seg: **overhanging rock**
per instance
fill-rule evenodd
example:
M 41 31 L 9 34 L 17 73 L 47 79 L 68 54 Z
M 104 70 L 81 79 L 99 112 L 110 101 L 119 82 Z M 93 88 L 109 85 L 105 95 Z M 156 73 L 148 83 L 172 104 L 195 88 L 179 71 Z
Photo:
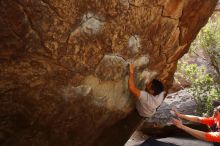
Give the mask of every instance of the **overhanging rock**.
M 178 59 L 186 53 L 195 36 L 211 15 L 216 5 L 217 0 L 111 0 L 105 1 L 83 0 L 0 0 L 0 103 L 0 144 L 5 145 L 34 145 L 80 146 L 97 145 L 106 146 L 110 145 L 119 146 L 125 144 L 139 120 L 134 120 L 135 115 L 131 114 L 135 106 L 127 87 L 127 64 L 135 61 L 135 79 L 140 89 L 145 82 L 156 77 L 165 83 L 166 89 L 171 86 Z

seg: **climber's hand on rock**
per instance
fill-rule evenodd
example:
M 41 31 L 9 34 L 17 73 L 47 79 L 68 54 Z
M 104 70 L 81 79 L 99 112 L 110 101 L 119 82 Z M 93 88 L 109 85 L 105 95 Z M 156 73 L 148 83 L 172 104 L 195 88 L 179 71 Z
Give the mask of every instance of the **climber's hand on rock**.
M 172 115 L 174 115 L 178 117 L 180 117 L 180 114 L 176 108 L 177 107 L 172 107 L 171 111 L 170 111 Z
M 173 117 L 172 122 L 176 127 L 181 128 L 182 128 L 183 125 L 181 121 L 174 118 Z

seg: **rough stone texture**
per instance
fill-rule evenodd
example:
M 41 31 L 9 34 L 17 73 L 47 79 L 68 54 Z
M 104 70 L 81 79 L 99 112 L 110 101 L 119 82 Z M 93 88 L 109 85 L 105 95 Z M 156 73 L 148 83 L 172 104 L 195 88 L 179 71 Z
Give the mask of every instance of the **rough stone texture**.
M 140 88 L 146 80 L 156 77 L 163 81 L 167 89 L 171 86 L 178 59 L 187 51 L 190 44 L 200 29 L 207 21 L 216 5 L 217 0 L 110 0 L 106 1 L 96 0 L 0 0 L 0 7 L 0 120 L 0 143 L 5 146 L 36 145 L 70 146 L 105 145 L 123 145 L 128 139 L 139 120 L 132 119 L 135 115 L 131 114 L 134 107 L 134 103 L 127 88 L 127 70 L 126 63 L 131 62 L 136 62 L 135 78 Z
M 187 80 L 182 76 L 181 76 L 176 72 L 174 76 L 174 79 L 172 87 L 169 89 L 169 93 L 172 94 L 170 93 L 175 93 L 179 91 L 185 89 L 183 88 L 187 88 L 191 86 L 191 82 Z
M 143 128 L 146 127 L 153 126 L 151 125 L 158 126 L 167 126 L 171 124 L 171 119 L 176 117 L 171 114 L 170 111 L 173 108 L 171 107 L 175 107 L 179 110 L 178 111 L 184 114 L 191 115 L 195 115 L 197 106 L 195 101 L 192 95 L 191 95 L 184 90 L 181 90 L 177 92 L 172 94 L 168 94 L 166 98 L 162 104 L 160 106 L 157 111 L 153 116 L 153 117 L 146 119 L 146 121 L 144 125 L 143 124 Z M 188 121 L 184 121 L 182 122 L 187 122 Z M 184 123 L 186 124 L 188 123 Z

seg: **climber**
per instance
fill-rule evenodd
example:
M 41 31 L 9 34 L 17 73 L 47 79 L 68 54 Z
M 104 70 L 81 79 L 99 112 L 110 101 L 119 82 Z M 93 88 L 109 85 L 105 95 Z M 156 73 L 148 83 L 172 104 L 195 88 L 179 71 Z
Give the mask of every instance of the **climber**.
M 214 142 L 214 146 L 220 145 L 220 106 L 219 106 L 215 108 L 214 108 L 213 112 L 213 116 L 211 117 L 200 117 L 189 115 L 185 115 L 178 112 L 176 108 L 172 108 L 172 110 L 178 118 L 180 118 L 193 122 L 205 124 L 209 126 L 210 126 L 211 132 L 205 132 L 193 129 L 182 124 L 182 123 L 180 120 L 174 119 L 172 121 L 175 126 L 183 130 L 193 136 L 199 139 L 206 141 Z
M 146 85 L 146 89 L 142 91 L 136 88 L 134 81 L 134 66 L 135 65 L 131 64 L 129 66 L 129 78 L 128 85 L 129 89 L 133 94 L 136 98 L 137 100 L 136 104 L 136 108 L 138 112 L 141 117 L 151 117 L 156 112 L 156 108 L 161 104 L 164 98 L 165 94 L 164 88 L 163 84 L 159 81 L 155 79 L 154 79 L 149 83 Z

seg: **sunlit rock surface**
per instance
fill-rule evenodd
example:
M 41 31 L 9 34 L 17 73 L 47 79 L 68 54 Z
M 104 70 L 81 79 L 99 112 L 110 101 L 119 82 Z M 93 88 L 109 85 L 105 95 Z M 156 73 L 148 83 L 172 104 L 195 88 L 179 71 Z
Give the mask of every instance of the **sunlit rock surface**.
M 111 146 L 124 145 L 138 122 L 131 113 L 134 108 L 134 103 L 127 87 L 127 63 L 134 62 L 136 67 L 135 76 L 138 87 L 143 89 L 143 83 L 155 77 L 163 81 L 167 89 L 172 85 L 173 77 L 178 59 L 187 51 L 190 44 L 200 29 L 207 21 L 215 7 L 217 0 L 111 0 L 107 1 L 81 0 L 0 0 L 0 7 L 0 122 L 0 144 L 6 146 L 21 146 L 28 145 L 37 146 L 42 145 L 65 146 L 85 146 L 92 145 Z

